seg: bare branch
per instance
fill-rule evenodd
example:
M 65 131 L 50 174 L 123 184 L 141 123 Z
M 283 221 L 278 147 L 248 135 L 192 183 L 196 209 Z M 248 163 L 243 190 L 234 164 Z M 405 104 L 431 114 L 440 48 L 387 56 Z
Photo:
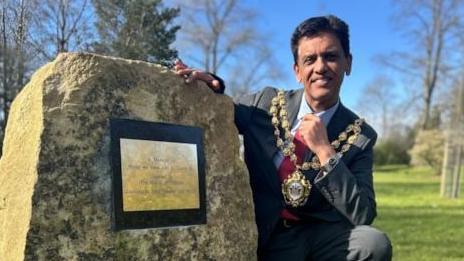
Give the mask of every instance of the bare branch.
M 261 56 L 260 51 L 267 48 L 267 41 L 262 40 L 262 37 L 258 31 L 255 24 L 256 12 L 237 0 L 202 0 L 196 1 L 190 0 L 178 1 L 182 9 L 182 14 L 184 21 L 183 26 L 180 32 L 179 41 L 188 43 L 189 49 L 187 56 L 192 61 L 202 65 L 204 69 L 215 73 L 227 71 L 232 74 L 229 78 L 233 78 L 237 67 L 242 70 L 240 79 L 245 80 L 240 82 L 233 80 L 228 85 L 229 90 L 236 88 L 236 86 L 246 84 L 245 88 L 250 90 L 257 85 L 263 80 L 273 75 L 280 75 L 282 74 L 271 72 L 280 69 L 275 66 L 268 66 L 272 59 L 272 52 L 265 56 Z M 244 72 L 245 64 L 247 68 Z
M 401 31 L 407 34 L 409 41 L 417 47 L 406 56 L 404 51 L 399 56 L 397 51 L 390 56 L 400 57 L 400 59 L 386 59 L 383 57 L 379 59 L 380 63 L 405 75 L 413 75 L 422 81 L 423 105 L 423 111 L 422 128 L 427 128 L 430 111 L 433 101 L 433 96 L 439 80 L 443 75 L 448 74 L 448 70 L 453 67 L 454 59 L 447 59 L 448 56 L 456 57 L 452 55 L 453 49 L 449 46 L 457 41 L 457 33 L 464 24 L 462 20 L 463 12 L 458 0 L 404 0 L 402 1 L 395 1 L 398 12 L 395 20 L 398 25 L 402 23 Z

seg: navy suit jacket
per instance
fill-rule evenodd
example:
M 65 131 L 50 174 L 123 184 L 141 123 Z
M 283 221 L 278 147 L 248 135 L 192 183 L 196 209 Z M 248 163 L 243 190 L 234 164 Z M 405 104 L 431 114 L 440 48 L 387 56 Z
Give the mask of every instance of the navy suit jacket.
M 235 122 L 239 131 L 243 136 L 245 152 L 245 161 L 249 171 L 259 237 L 258 247 L 264 246 L 278 221 L 280 212 L 284 208 L 304 219 L 317 219 L 329 222 L 335 222 L 345 219 L 354 225 L 371 224 L 376 215 L 376 206 L 373 185 L 372 171 L 373 163 L 373 149 L 377 136 L 376 132 L 365 122 L 362 126 L 362 131 L 358 139 L 343 156 L 335 168 L 325 176 L 317 177 L 318 171 L 310 170 L 303 173 L 313 186 L 308 201 L 304 206 L 296 208 L 286 206 L 281 191 L 281 185 L 273 158 L 277 150 L 273 127 L 269 111 L 272 98 L 277 95 L 277 89 L 267 87 L 261 91 L 255 94 L 241 98 L 235 101 Z M 340 103 L 327 127 L 329 141 L 335 140 L 342 131 L 359 117 Z M 299 89 L 285 92 L 290 123 L 295 122 L 304 90 Z M 310 158 L 312 153 L 308 151 L 306 159 Z

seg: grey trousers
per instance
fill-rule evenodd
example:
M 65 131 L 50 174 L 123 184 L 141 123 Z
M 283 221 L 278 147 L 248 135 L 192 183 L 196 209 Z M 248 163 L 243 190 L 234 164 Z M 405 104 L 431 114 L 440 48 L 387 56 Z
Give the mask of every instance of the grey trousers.
M 259 260 L 274 261 L 298 261 L 351 260 L 377 260 L 375 261 L 391 260 L 392 256 L 392 247 L 389 239 L 384 233 L 370 226 L 354 226 L 346 222 L 338 222 L 334 223 L 318 221 L 316 222 L 292 225 L 287 227 L 281 222 L 277 225 L 266 247 L 260 250 L 259 256 Z

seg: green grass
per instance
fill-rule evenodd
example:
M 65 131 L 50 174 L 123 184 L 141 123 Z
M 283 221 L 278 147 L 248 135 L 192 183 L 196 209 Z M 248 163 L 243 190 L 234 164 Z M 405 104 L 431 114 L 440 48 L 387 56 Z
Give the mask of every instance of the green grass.
M 378 214 L 374 226 L 386 232 L 392 241 L 394 254 L 393 260 L 464 260 L 464 198 L 456 199 L 449 199 L 440 197 L 440 177 L 433 174 L 430 169 L 422 168 L 409 168 L 402 166 L 389 166 L 376 169 L 374 176 Z

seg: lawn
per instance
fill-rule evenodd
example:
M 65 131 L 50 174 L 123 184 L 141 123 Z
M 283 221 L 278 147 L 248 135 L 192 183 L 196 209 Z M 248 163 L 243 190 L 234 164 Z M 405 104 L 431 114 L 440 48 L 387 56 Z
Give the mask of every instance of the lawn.
M 392 241 L 394 254 L 393 260 L 464 260 L 464 195 L 459 199 L 453 199 L 441 198 L 439 194 L 440 188 L 440 177 L 433 174 L 430 169 L 422 168 L 409 168 L 402 166 L 388 166 L 390 167 L 377 168 L 374 175 L 378 215 L 374 225 L 387 233 Z

